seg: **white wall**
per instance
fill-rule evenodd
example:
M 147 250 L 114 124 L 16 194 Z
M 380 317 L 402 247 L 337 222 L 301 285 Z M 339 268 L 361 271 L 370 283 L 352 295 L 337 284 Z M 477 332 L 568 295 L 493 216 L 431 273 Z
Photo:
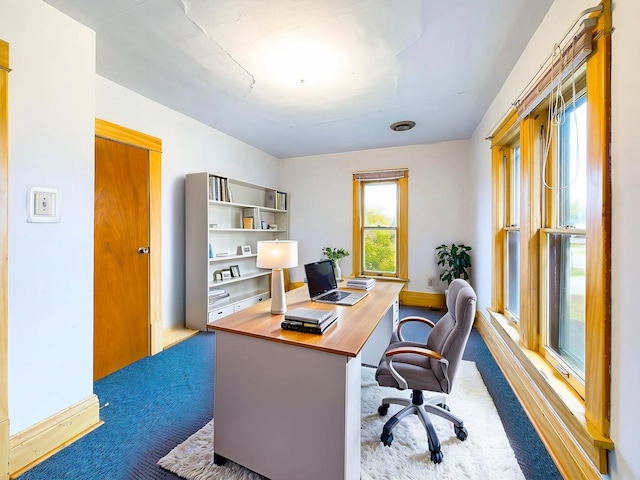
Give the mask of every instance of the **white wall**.
M 428 291 L 427 279 L 435 279 L 434 288 L 443 289 L 435 261 L 435 247 L 442 243 L 461 242 L 470 244 L 469 187 L 469 148 L 467 140 L 437 144 L 390 148 L 284 159 L 280 160 L 280 185 L 291 194 L 291 238 L 299 241 L 299 267 L 293 270 L 291 276 L 294 281 L 302 281 L 304 277 L 303 264 L 323 258 L 322 248 L 328 246 L 352 249 L 352 175 L 354 171 L 405 167 L 409 169 L 409 291 Z M 349 275 L 352 270 L 351 255 L 339 261 L 344 275 Z
M 93 394 L 93 333 L 93 184 L 95 77 L 95 33 L 38 0 L 0 0 L 0 38 L 10 43 L 9 106 L 9 284 L 8 292 L 9 326 L 9 411 L 11 435 Z M 27 190 L 32 185 L 58 188 L 61 196 L 61 223 L 49 224 L 27 223 Z
M 184 216 L 183 183 L 185 173 L 206 170 L 271 186 L 277 186 L 277 160 L 269 155 L 95 75 L 95 33 L 39 0 L 0 0 L 0 38 L 10 43 L 9 112 L 9 412 L 12 435 L 93 394 L 93 242 L 94 122 L 97 117 L 161 138 L 163 142 L 162 188 L 163 284 L 163 322 L 165 327 L 184 324 Z M 57 224 L 34 224 L 26 222 L 27 190 L 32 185 L 57 187 L 61 195 L 61 222 Z
M 640 96 L 638 85 L 640 70 L 638 47 L 640 43 L 640 29 L 637 22 L 640 17 L 640 3 L 636 0 L 615 0 L 613 14 L 614 33 L 612 37 L 612 141 L 611 145 L 612 183 L 612 286 L 612 342 L 611 353 L 612 375 L 611 392 L 612 412 L 611 421 L 612 435 L 617 450 L 611 457 L 612 479 L 640 478 L 640 438 L 638 434 L 640 423 L 640 411 L 637 400 L 640 396 L 640 384 L 636 368 L 640 333 L 640 326 L 637 296 L 638 274 L 640 270 L 640 257 L 635 254 L 640 236 L 640 217 L 637 210 L 640 203 L 638 147 Z
M 184 233 L 184 177 L 187 173 L 207 171 L 267 186 L 277 187 L 278 165 L 276 158 L 205 125 L 122 87 L 97 75 L 96 86 L 96 117 L 157 137 L 162 139 L 162 245 L 163 321 L 164 327 L 184 326 L 185 290 Z
M 638 160 L 637 138 L 640 127 L 638 112 L 640 108 L 640 94 L 637 87 L 640 70 L 638 62 L 637 46 L 640 42 L 640 30 L 636 22 L 640 17 L 640 3 L 636 0 L 613 0 L 612 66 L 612 142 L 611 146 L 612 168 L 612 263 L 611 270 L 612 286 L 611 405 L 611 436 L 616 448 L 610 455 L 610 477 L 615 480 L 640 478 L 639 440 L 637 429 L 640 424 L 640 411 L 636 403 L 640 395 L 640 385 L 635 369 L 640 326 L 636 295 L 640 257 L 635 253 L 640 233 L 640 218 L 637 213 L 640 195 L 637 183 L 640 178 L 640 164 Z M 497 124 L 540 65 L 548 56 L 555 42 L 559 41 L 581 11 L 598 3 L 594 0 L 556 0 L 500 92 L 487 112 L 471 140 L 471 167 L 473 179 L 472 216 L 475 233 L 473 243 L 483 253 L 477 252 L 475 270 L 480 310 L 484 311 L 490 302 L 490 272 L 491 242 L 489 227 L 491 223 L 491 180 L 489 142 L 484 139 Z

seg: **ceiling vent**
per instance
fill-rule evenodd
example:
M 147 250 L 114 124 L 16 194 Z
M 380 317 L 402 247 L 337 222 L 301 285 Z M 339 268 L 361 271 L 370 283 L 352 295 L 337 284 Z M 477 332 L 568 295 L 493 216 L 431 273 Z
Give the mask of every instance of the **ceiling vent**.
M 412 129 L 416 124 L 414 121 L 401 121 L 391 124 L 390 127 L 391 129 L 398 132 L 405 131 Z

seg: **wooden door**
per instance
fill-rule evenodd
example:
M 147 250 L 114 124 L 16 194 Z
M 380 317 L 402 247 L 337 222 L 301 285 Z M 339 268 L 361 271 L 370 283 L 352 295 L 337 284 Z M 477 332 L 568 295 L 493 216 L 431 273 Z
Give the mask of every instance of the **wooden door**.
M 148 355 L 149 351 L 149 156 L 148 150 L 97 137 L 95 141 L 95 208 L 94 253 L 94 380 L 101 378 Z

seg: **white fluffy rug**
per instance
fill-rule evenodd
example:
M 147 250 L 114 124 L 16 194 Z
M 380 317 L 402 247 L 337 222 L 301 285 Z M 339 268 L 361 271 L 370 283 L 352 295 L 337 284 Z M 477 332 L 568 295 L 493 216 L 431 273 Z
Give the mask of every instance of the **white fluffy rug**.
M 401 407 L 392 405 L 387 416 L 381 417 L 376 413 L 381 399 L 386 396 L 409 396 L 409 392 L 400 392 L 394 389 L 377 386 L 374 377 L 374 369 L 362 367 L 361 479 L 394 480 L 425 478 L 444 480 L 508 479 L 519 480 L 524 478 L 504 432 L 503 427 L 492 400 L 474 363 L 463 361 L 457 376 L 453 391 L 447 401 L 451 411 L 462 418 L 468 431 L 468 439 L 462 443 L 455 437 L 452 424 L 438 417 L 432 416 L 441 444 L 444 460 L 439 464 L 432 464 L 425 431 L 417 416 L 406 417 L 393 431 L 394 440 L 390 447 L 383 446 L 379 439 L 384 422 Z M 217 467 L 213 462 L 213 420 L 157 462 L 160 466 L 188 480 L 260 480 L 262 477 L 232 462 Z

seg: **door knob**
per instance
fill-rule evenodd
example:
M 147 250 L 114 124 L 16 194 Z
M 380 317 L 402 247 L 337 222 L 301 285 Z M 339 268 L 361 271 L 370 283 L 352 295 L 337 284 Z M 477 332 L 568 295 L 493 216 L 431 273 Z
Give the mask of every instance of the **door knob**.
M 137 249 L 137 253 L 140 255 L 148 254 L 150 250 L 149 247 L 140 247 Z

